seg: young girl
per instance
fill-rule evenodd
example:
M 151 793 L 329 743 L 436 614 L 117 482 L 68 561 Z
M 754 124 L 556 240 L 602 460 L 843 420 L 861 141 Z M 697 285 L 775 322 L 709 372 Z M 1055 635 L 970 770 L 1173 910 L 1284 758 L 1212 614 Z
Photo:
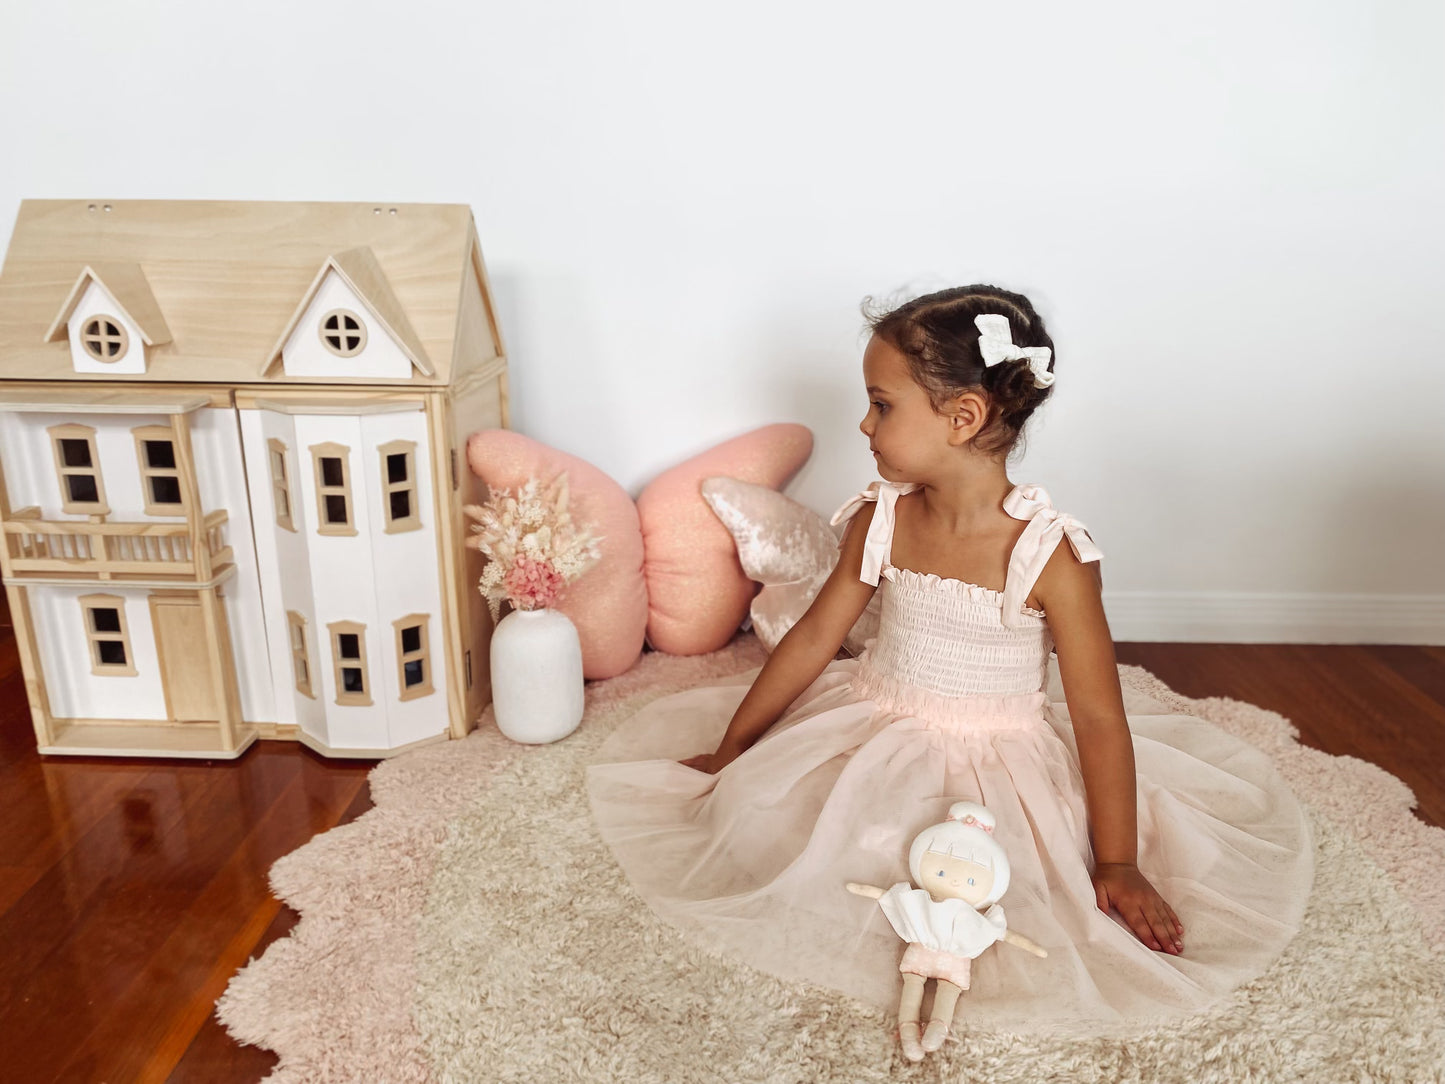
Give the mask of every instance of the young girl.
M 959 801 L 980 802 L 996 816 L 995 836 L 1013 866 L 1005 904 L 1011 921 L 1049 953 L 992 952 L 977 961 L 967 1018 L 1013 1030 L 1046 1024 L 1123 1022 L 1195 1011 L 1264 970 L 1296 932 L 1313 879 L 1312 844 L 1303 812 L 1264 754 L 1208 723 L 1131 692 L 1137 710 L 1127 714 L 1101 598 L 1100 553 L 1082 522 L 1054 508 L 1044 488 L 1011 483 L 1004 467 L 1026 421 L 1052 391 L 1053 343 L 1028 298 L 984 285 L 932 293 L 873 318 L 862 368 L 870 406 L 861 424 L 882 476 L 833 516 L 847 525 L 837 566 L 808 611 L 780 642 L 762 670 L 655 700 L 609 737 L 587 777 L 594 820 L 635 888 L 655 911 L 698 943 L 783 978 L 817 983 L 890 1009 L 898 993 L 900 944 L 876 906 L 840 890 L 847 881 L 888 885 L 908 878 L 908 841 Z M 881 592 L 880 630 L 858 659 L 834 660 L 839 646 L 876 591 Z M 1064 701 L 1052 702 L 1046 690 L 1051 649 L 1056 651 Z

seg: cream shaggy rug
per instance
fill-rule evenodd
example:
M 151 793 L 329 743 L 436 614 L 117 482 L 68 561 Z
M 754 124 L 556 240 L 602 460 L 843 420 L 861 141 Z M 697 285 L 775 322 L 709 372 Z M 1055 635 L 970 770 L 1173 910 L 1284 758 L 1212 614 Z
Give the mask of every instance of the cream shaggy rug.
M 1418 1084 L 1445 1080 L 1445 831 L 1424 826 L 1409 811 L 1414 799 L 1402 782 L 1369 763 L 1304 748 L 1283 716 L 1232 699 L 1179 697 L 1141 667 L 1120 666 L 1127 711 L 1184 712 L 1208 719 L 1266 750 L 1308 808 L 1317 839 L 1316 889 L 1302 931 L 1273 968 L 1214 1009 L 1168 1029 L 1072 1041 L 969 1031 L 963 1002 L 958 1039 L 917 1067 L 902 1059 L 888 1015 L 816 987 L 792 986 L 694 948 L 657 920 L 631 889 L 590 825 L 584 767 L 616 724 L 656 696 L 762 665 L 765 655 L 754 636 L 745 633 L 722 651 L 692 659 L 650 653 L 628 674 L 588 686 L 586 716 L 577 733 L 553 746 L 522 747 L 503 738 L 487 716 L 467 740 L 428 747 L 383 763 L 369 776 L 376 808 L 281 859 L 270 872 L 273 890 L 303 916 L 294 931 L 239 971 L 218 1003 L 218 1016 L 237 1040 L 279 1052 L 273 1081 L 429 1081 L 822 1082 L 906 1080 L 1149 1082 L 1367 1081 Z

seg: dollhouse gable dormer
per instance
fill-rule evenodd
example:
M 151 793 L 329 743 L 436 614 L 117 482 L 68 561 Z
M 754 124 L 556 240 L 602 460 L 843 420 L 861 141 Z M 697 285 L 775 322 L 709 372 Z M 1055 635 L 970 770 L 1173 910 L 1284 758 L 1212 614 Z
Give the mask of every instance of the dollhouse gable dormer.
M 358 247 L 331 255 L 323 264 L 276 345 L 266 367 L 267 375 L 274 375 L 278 367 L 291 377 L 407 379 L 414 369 L 429 376 L 435 375 L 425 350 L 370 247 Z
M 46 334 L 46 343 L 67 338 L 75 373 L 101 375 L 144 375 L 147 367 L 147 348 L 170 342 L 172 337 L 144 274 L 138 263 L 92 263 L 83 268 Z

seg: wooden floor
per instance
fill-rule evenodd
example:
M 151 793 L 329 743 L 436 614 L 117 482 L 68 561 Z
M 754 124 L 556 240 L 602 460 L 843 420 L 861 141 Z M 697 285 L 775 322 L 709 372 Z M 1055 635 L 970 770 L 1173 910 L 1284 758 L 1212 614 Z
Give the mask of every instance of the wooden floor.
M 257 1081 L 276 1064 L 274 1054 L 236 1044 L 212 1017 L 214 1002 L 238 967 L 292 927 L 298 917 L 269 895 L 266 878 L 271 863 L 315 836 L 371 808 L 365 777 L 373 762 L 326 761 L 293 742 L 260 742 L 235 762 L 38 757 L 14 645 L 0 593 L 0 950 L 0 1080 L 39 1084 L 47 1082 Z M 1422 820 L 1445 825 L 1445 648 L 1302 646 L 1119 644 L 1119 661 L 1144 666 L 1185 696 L 1234 696 L 1290 717 L 1309 746 L 1374 761 L 1401 778 L 1416 792 Z

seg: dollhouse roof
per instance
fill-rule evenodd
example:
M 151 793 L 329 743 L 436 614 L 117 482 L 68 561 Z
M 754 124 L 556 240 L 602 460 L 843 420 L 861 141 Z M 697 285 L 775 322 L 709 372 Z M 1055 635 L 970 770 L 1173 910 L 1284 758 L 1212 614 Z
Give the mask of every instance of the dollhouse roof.
M 450 383 L 460 322 L 476 318 L 465 302 L 467 275 L 475 277 L 485 306 L 491 308 L 470 208 L 464 204 L 410 204 L 178 201 L 23 200 L 0 275 L 0 379 L 163 383 L 168 382 L 444 385 Z M 280 365 L 271 364 L 323 278 L 332 270 L 340 274 L 413 362 L 409 378 L 287 376 Z M 76 374 L 62 328 L 90 278 L 95 278 L 140 327 L 149 344 L 146 374 Z

